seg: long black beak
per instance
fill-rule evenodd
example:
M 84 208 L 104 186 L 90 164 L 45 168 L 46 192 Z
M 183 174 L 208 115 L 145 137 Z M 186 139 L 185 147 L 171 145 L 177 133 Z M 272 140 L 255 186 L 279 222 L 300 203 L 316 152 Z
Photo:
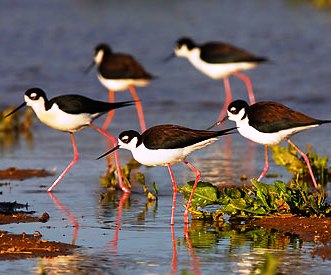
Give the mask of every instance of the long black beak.
M 175 56 L 174 52 L 173 54 L 172 52 L 170 55 L 163 59 L 163 62 L 167 62 L 174 58 Z
M 108 155 L 116 150 L 120 148 L 120 145 L 118 145 L 116 146 L 107 152 L 97 158 L 96 160 L 98 160 Z
M 222 120 L 218 121 L 211 126 L 206 129 L 209 130 L 215 127 L 216 126 L 220 125 L 221 124 L 226 120 L 228 119 L 228 116 L 225 116 Z
M 94 67 L 95 63 L 93 60 L 92 62 L 84 71 L 85 74 L 89 73 L 93 67 Z
M 23 103 L 8 114 L 3 117 L 5 118 L 11 115 L 23 107 L 26 106 L 26 102 Z

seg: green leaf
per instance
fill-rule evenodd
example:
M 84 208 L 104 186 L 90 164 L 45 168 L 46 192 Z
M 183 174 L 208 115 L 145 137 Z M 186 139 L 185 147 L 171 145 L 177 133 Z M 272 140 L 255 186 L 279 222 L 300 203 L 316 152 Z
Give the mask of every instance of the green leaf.
M 218 189 L 210 183 L 206 182 L 199 182 L 194 193 L 194 195 L 191 203 L 191 207 L 205 207 L 205 206 L 217 203 L 218 197 Z M 179 188 L 179 191 L 184 194 L 184 199 L 188 200 L 191 193 L 194 182 L 195 181 L 191 181 L 184 185 L 183 187 Z

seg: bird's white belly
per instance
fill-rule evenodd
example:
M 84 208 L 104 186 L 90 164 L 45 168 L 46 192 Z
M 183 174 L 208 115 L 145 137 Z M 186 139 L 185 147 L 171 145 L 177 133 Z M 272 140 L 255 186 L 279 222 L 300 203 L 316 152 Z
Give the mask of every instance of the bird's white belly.
M 291 129 L 283 130 L 278 132 L 270 133 L 265 133 L 257 131 L 256 129 L 248 125 L 241 125 L 243 126 L 238 125 L 238 130 L 241 135 L 257 143 L 269 145 L 274 145 L 279 143 L 286 138 L 289 137 L 294 134 L 307 129 L 312 128 L 318 126 L 316 125 L 307 126 L 303 127 L 299 127 Z
M 238 62 L 234 63 L 214 64 L 207 63 L 203 61 L 192 59 L 191 62 L 197 69 L 211 78 L 216 79 L 224 78 L 226 76 L 238 71 L 247 70 L 251 69 L 257 66 L 257 64 L 253 63 Z
M 140 79 L 107 79 L 103 78 L 100 74 L 97 74 L 98 78 L 102 85 L 108 89 L 113 91 L 118 92 L 126 90 L 130 87 L 130 85 L 142 87 L 143 86 L 145 86 L 149 84 L 150 80 Z
M 213 139 L 206 140 L 188 147 L 177 149 L 158 149 L 156 150 L 148 149 L 147 150 L 145 146 L 141 145 L 133 150 L 132 151 L 133 156 L 136 161 L 147 166 L 165 166 L 168 164 L 175 164 L 185 160 L 185 159 L 190 153 L 194 151 L 205 147 L 210 144 L 215 142 L 219 138 L 211 138 Z
M 41 122 L 42 122 L 48 126 L 57 130 L 69 132 L 75 132 L 80 130 L 83 128 L 87 127 L 92 120 L 90 114 L 82 114 L 76 115 L 68 114 L 58 110 L 53 112 L 52 108 L 46 112 L 41 115 L 37 115 Z

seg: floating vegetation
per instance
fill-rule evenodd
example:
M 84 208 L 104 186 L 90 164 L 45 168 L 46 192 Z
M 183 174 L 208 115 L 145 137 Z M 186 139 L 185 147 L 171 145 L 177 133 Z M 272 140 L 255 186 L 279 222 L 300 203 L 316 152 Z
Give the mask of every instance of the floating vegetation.
M 310 190 L 308 183 L 299 180 L 305 174 L 303 161 L 289 148 L 282 148 L 278 146 L 273 148 L 273 154 L 277 163 L 283 165 L 294 174 L 294 179 L 289 183 L 285 183 L 276 179 L 273 185 L 258 182 L 254 179 L 251 180 L 252 186 L 234 187 L 227 187 L 220 190 L 209 182 L 199 182 L 191 206 L 190 211 L 193 218 L 198 219 L 211 219 L 215 221 L 222 221 L 225 214 L 233 218 L 242 218 L 287 215 L 316 216 L 324 217 L 331 216 L 331 205 L 326 202 L 327 194 L 324 190 Z M 316 175 L 318 182 L 323 182 L 327 180 L 328 176 L 327 162 L 328 158 L 319 156 L 314 152 L 309 154 L 309 158 L 311 162 L 312 168 Z M 179 189 L 184 194 L 185 200 L 188 200 L 194 182 L 192 180 Z
M 11 147 L 17 143 L 21 134 L 30 143 L 32 139 L 32 135 L 30 129 L 33 122 L 33 112 L 30 108 L 26 109 L 26 110 L 23 114 L 18 112 L 5 118 L 5 115 L 9 113 L 15 108 L 10 107 L 5 110 L 0 112 L 0 147 L 6 148 Z
M 158 189 L 155 183 L 153 183 L 153 187 L 154 193 L 151 192 L 145 182 L 145 177 L 143 173 L 135 171 L 142 165 L 133 159 L 128 162 L 125 166 L 121 167 L 122 175 L 124 184 L 131 190 L 132 187 L 130 182 L 135 182 L 139 183 L 142 187 L 144 193 L 149 201 L 153 201 L 157 200 L 158 193 Z M 119 186 L 117 178 L 116 167 L 114 166 L 110 166 L 105 175 L 100 178 L 101 183 L 104 187 L 109 188 L 114 190 L 119 189 Z
M 293 147 L 289 146 L 285 147 L 279 145 L 271 146 L 272 151 L 274 160 L 277 165 L 281 165 L 285 167 L 289 172 L 293 174 L 296 179 L 302 182 L 307 181 L 311 181 L 307 166 L 303 158 L 299 157 L 299 156 Z M 309 159 L 316 181 L 322 185 L 325 185 L 328 181 L 330 172 L 327 166 L 328 160 L 327 156 L 320 157 L 316 152 L 311 152 L 311 147 L 312 146 L 308 145 L 308 151 L 307 155 Z
M 24 132 L 29 131 L 30 128 L 33 122 L 33 113 L 32 109 L 29 108 L 22 114 L 18 112 L 11 115 L 5 118 L 5 115 L 8 114 L 14 110 L 14 107 L 9 107 L 0 113 L 0 132 L 6 133 L 11 132 Z
M 233 187 L 225 188 L 221 191 L 211 184 L 204 182 L 200 182 L 195 192 L 190 211 L 193 218 L 200 219 L 212 219 L 217 222 L 222 219 L 224 215 L 228 215 L 232 218 L 242 218 L 257 217 L 277 215 L 286 215 L 319 216 L 331 216 L 331 207 L 326 201 L 327 194 L 323 191 L 311 193 L 307 185 L 297 184 L 295 181 L 289 184 L 279 181 L 275 181 L 274 185 L 268 184 L 260 183 L 252 179 L 252 186 L 248 187 Z M 190 182 L 180 189 L 187 201 L 194 182 Z M 215 211 L 207 211 L 203 209 L 208 205 L 219 206 Z

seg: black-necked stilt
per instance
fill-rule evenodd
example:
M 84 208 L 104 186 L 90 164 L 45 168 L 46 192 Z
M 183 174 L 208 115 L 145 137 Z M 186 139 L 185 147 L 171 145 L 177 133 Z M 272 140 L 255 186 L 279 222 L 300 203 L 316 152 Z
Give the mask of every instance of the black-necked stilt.
M 279 103 L 267 101 L 258 102 L 250 106 L 249 106 L 247 102 L 242 100 L 235 100 L 228 106 L 227 113 L 228 115 L 223 120 L 228 119 L 236 122 L 236 125 L 240 134 L 250 140 L 265 145 L 265 166 L 261 174 L 258 179 L 259 182 L 264 176 L 268 170 L 268 145 L 274 145 L 279 143 L 283 140 L 287 140 L 290 145 L 303 157 L 308 167 L 309 172 L 315 187 L 318 188 L 317 184 L 310 165 L 308 157 L 288 138 L 297 133 L 320 125 L 326 123 L 331 123 L 331 120 L 321 120 L 313 118 L 299 112 L 293 110 Z
M 250 78 L 239 72 L 242 71 L 252 69 L 260 63 L 267 61 L 267 58 L 256 56 L 242 49 L 236 47 L 232 45 L 220 42 L 209 42 L 204 44 L 198 45 L 191 39 L 187 37 L 184 37 L 177 40 L 174 52 L 176 56 L 187 58 L 194 67 L 212 79 L 224 79 L 224 83 L 226 96 L 224 105 L 219 116 L 219 120 L 224 117 L 228 105 L 232 100 L 232 96 L 229 79 L 229 75 L 234 75 L 243 80 L 247 88 L 250 104 L 256 103 Z
M 24 97 L 25 102 L 5 116 L 7 117 L 26 105 L 32 107 L 32 108 L 41 122 L 54 129 L 61 131 L 69 132 L 71 137 L 74 153 L 74 157 L 72 161 L 55 181 L 47 191 L 51 192 L 55 187 L 78 160 L 79 156 L 74 137 L 74 133 L 86 127 L 90 126 L 111 140 L 116 147 L 117 142 L 116 138 L 112 136 L 102 129 L 99 128 L 92 123 L 95 119 L 111 110 L 135 104 L 131 101 L 112 103 L 98 101 L 79 95 L 66 95 L 58 96 L 50 100 L 48 100 L 44 91 L 39 88 L 31 88 L 26 91 Z M 130 192 L 130 190 L 123 184 L 122 179 L 118 154 L 116 157 L 116 162 L 119 182 L 121 189 L 125 192 Z
M 145 86 L 149 84 L 153 77 L 150 73 L 146 72 L 142 65 L 137 62 L 131 55 L 120 53 L 114 53 L 109 45 L 103 43 L 96 46 L 94 50 L 94 59 L 90 66 L 86 70 L 87 73 L 96 63 L 97 67 L 97 76 L 100 81 L 109 91 L 109 101 L 114 102 L 114 92 L 122 91 L 129 89 L 136 103 L 136 107 L 140 124 L 141 131 L 146 131 L 146 125 L 144 117 L 143 108 L 135 89 L 135 86 Z M 107 117 L 107 118 L 102 127 L 105 130 L 108 126 L 115 112 L 110 112 Z
M 184 219 L 185 223 L 188 223 L 188 211 L 198 182 L 200 178 L 200 172 L 191 164 L 186 159 L 187 156 L 194 151 L 203 148 L 219 139 L 217 138 L 222 135 L 231 134 L 236 127 L 219 131 L 195 130 L 176 125 L 160 125 L 149 128 L 141 134 L 133 130 L 125 131 L 119 134 L 118 145 L 97 159 L 101 158 L 109 154 L 120 147 L 131 151 L 135 160 L 147 166 L 167 166 L 171 177 L 173 189 L 173 199 L 171 220 L 171 224 L 174 225 L 174 213 L 176 201 L 177 185 L 172 170 L 171 165 L 176 163 L 183 162 L 196 174 L 195 182 L 192 188 L 192 192 L 188 201 L 184 215 Z

